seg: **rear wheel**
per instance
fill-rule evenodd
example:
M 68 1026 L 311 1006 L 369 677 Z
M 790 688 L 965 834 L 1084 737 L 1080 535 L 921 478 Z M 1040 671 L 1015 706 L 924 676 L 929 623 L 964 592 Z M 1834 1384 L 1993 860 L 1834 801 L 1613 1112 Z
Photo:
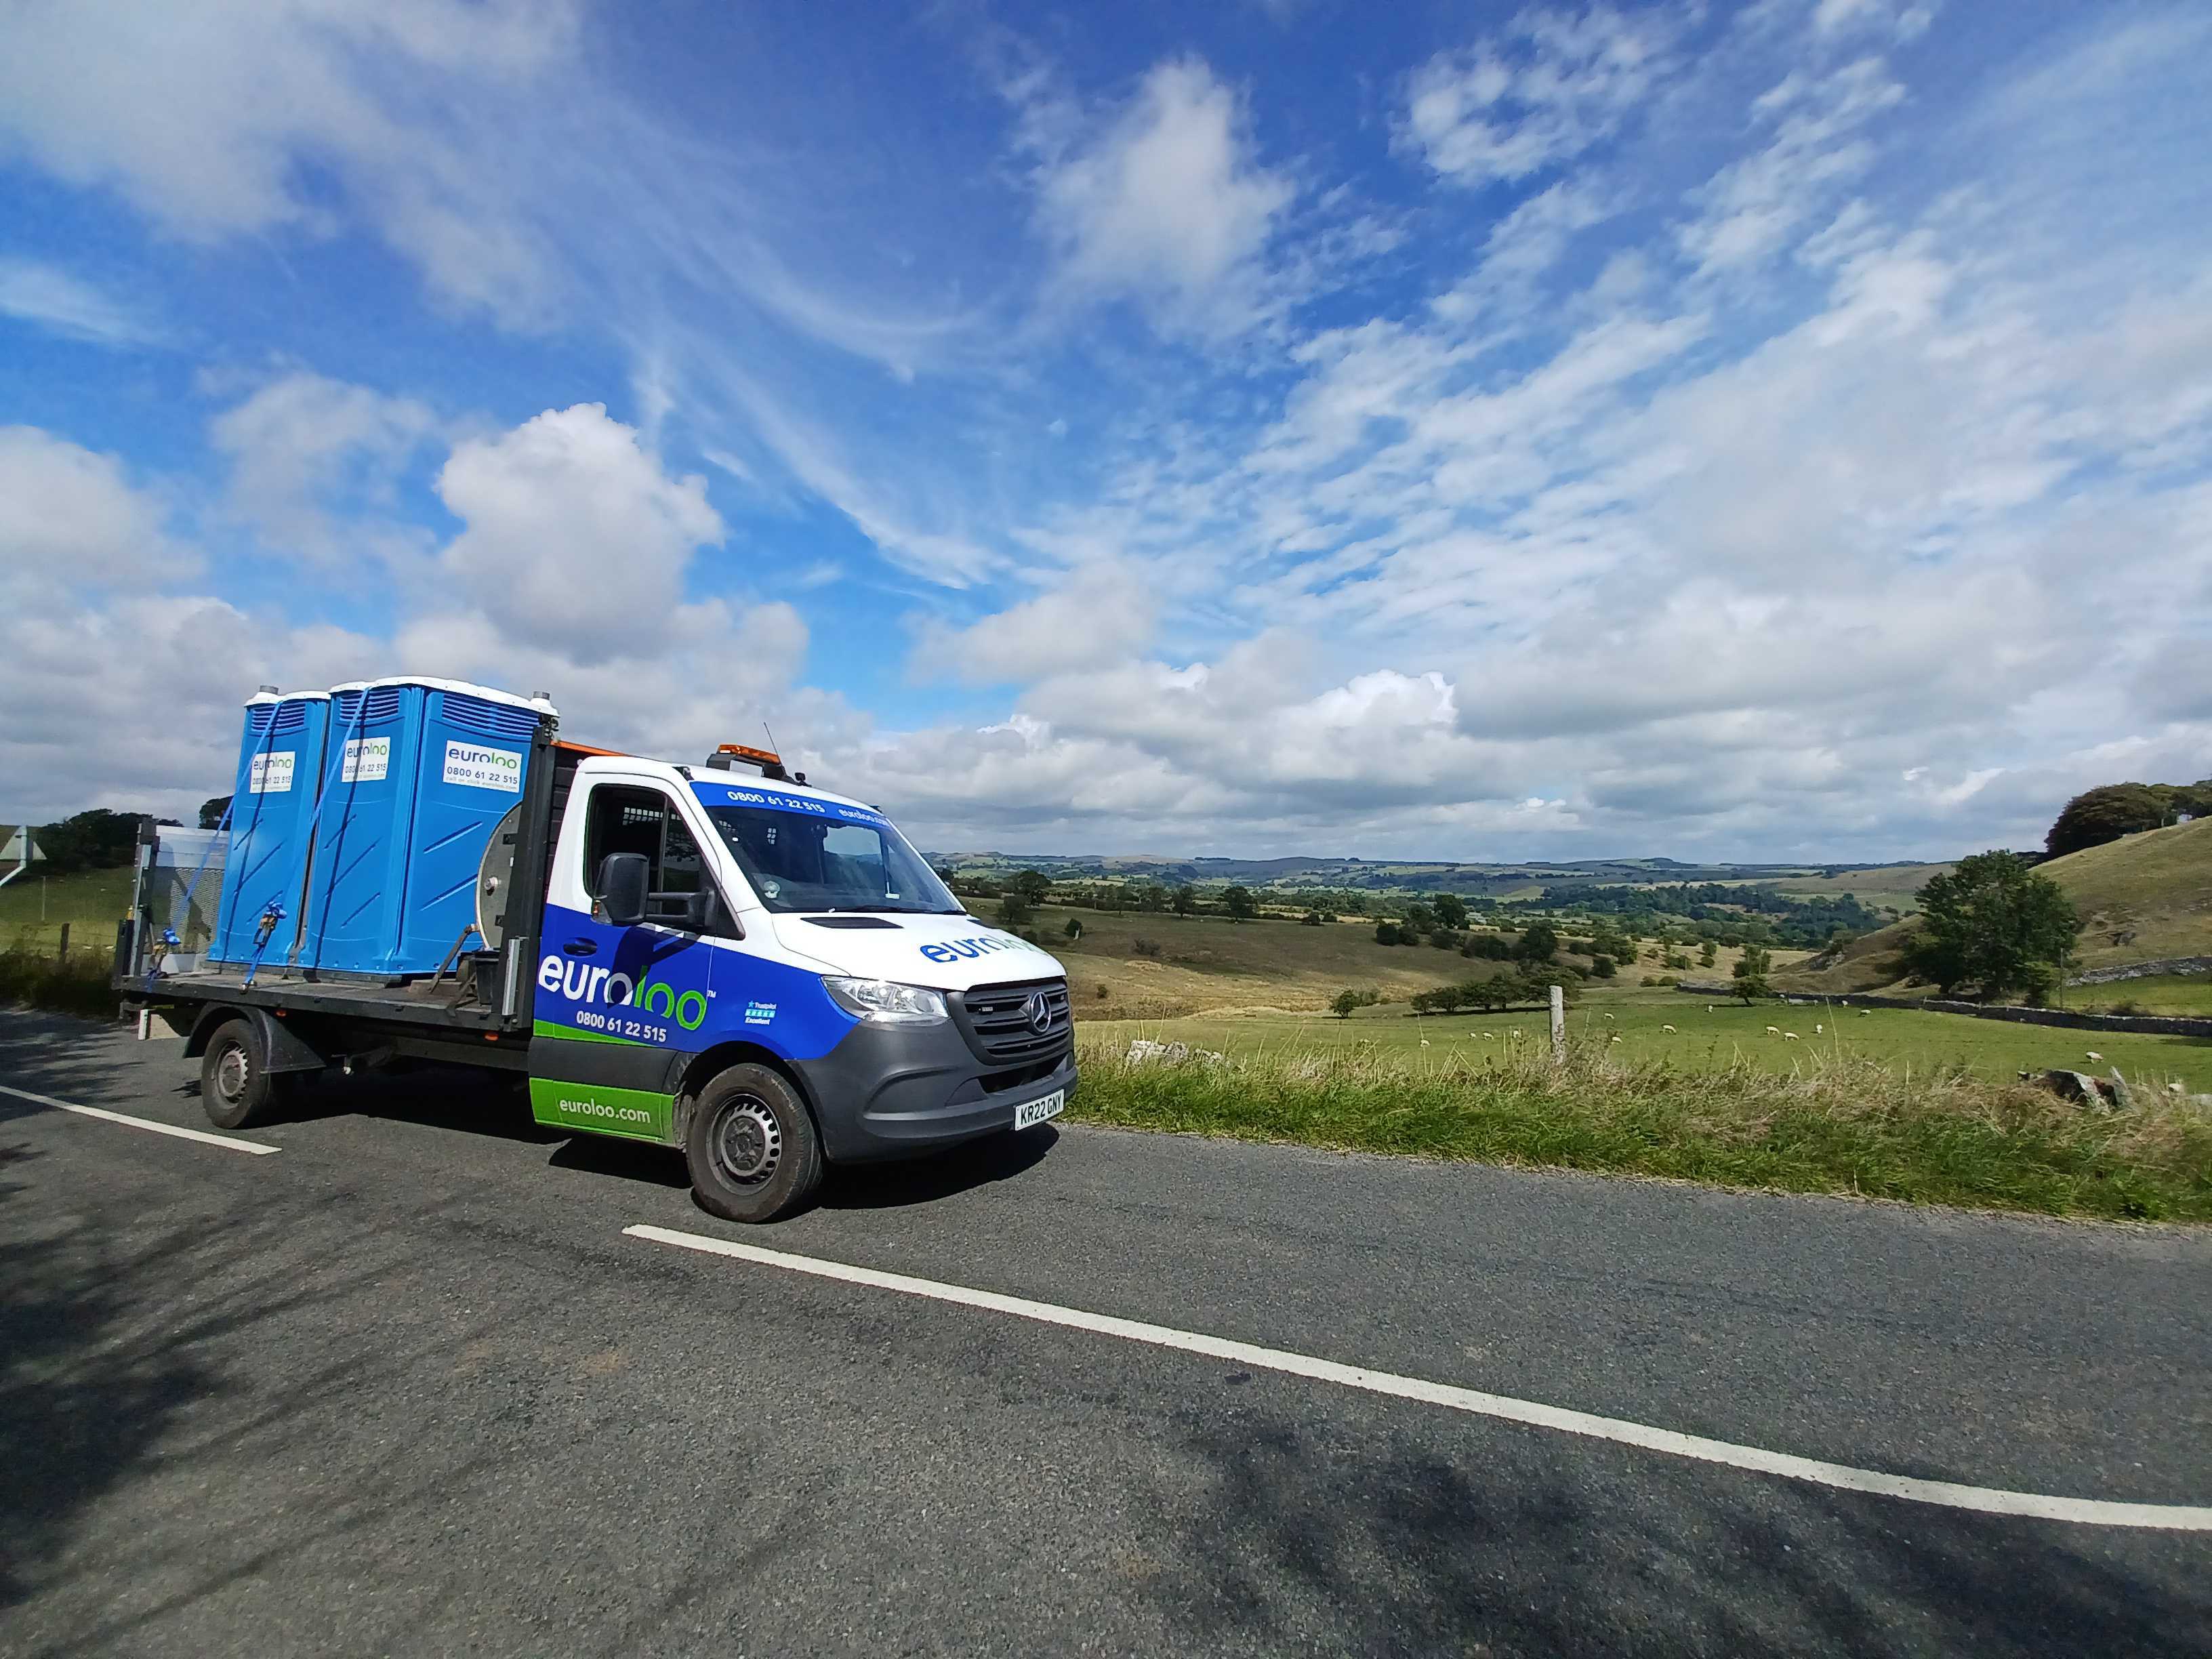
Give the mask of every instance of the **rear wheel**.
M 211 1036 L 202 1056 L 201 1100 L 207 1116 L 216 1127 L 228 1130 L 244 1129 L 264 1121 L 290 1092 L 287 1078 L 268 1073 L 258 1036 L 249 1020 L 236 1018 L 225 1022 Z
M 822 1177 L 820 1139 L 809 1110 L 789 1081 L 769 1066 L 749 1063 L 731 1067 L 717 1075 L 702 1092 L 692 1111 L 685 1138 L 685 1152 L 695 1196 L 703 1208 L 724 1218 L 744 1223 L 766 1223 L 795 1212 L 811 1198 Z

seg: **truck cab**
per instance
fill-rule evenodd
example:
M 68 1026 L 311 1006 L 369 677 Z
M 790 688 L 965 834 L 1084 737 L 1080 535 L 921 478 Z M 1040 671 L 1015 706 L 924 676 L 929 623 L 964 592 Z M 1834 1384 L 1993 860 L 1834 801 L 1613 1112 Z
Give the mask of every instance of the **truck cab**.
M 896 1158 L 1042 1121 L 1061 1110 L 1076 1080 L 1066 975 L 1055 957 L 1018 936 L 977 922 L 880 811 L 793 780 L 596 755 L 574 767 L 550 861 L 535 966 L 529 1085 L 533 1115 L 547 1125 L 684 1146 L 702 1203 L 736 1220 L 782 1212 L 813 1186 L 821 1158 L 843 1163 Z

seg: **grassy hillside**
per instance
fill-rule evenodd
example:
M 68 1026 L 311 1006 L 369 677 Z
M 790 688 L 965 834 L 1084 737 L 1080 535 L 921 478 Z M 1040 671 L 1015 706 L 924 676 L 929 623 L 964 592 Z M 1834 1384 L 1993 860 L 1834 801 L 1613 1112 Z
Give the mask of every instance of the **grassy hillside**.
M 130 909 L 134 873 L 130 866 L 44 878 L 36 866 L 0 889 L 0 950 L 17 944 L 49 950 L 58 942 L 61 923 L 71 924 L 71 951 L 94 947 L 104 954 L 112 951 L 116 924 Z
M 1935 876 L 1947 872 L 1954 866 L 1947 863 L 1920 865 L 1901 865 L 1840 872 L 1833 875 L 1814 875 L 1777 878 L 1756 883 L 1786 896 L 1798 898 L 1832 897 L 1848 894 L 1871 906 L 1893 908 L 1909 916 L 1917 908 L 1917 890 Z
M 1211 1014 L 1242 1017 L 1264 1011 L 1317 1015 L 1342 988 L 1372 989 L 1389 1002 L 1401 1003 L 1416 992 L 1513 969 L 1513 964 L 1470 958 L 1427 945 L 1384 946 L 1374 942 L 1374 921 L 1362 918 L 1311 927 L 1273 918 L 1238 924 L 1220 918 L 1119 914 L 1045 905 L 1032 925 L 1041 941 L 1067 966 L 1079 1018 L 1159 1019 Z M 1656 961 L 1641 961 L 1621 968 L 1621 977 L 1631 983 L 1662 970 Z M 1722 950 L 1715 968 L 1683 970 L 1693 975 L 1729 974 L 1738 951 Z M 1080 941 L 1069 941 L 1063 930 L 1071 916 L 1085 930 Z M 1587 959 L 1570 957 L 1565 960 L 1586 968 Z M 989 916 L 992 907 L 979 901 L 979 913 Z
M 2043 864 L 2038 868 L 2059 884 L 2086 922 L 2071 968 L 2074 972 L 2170 957 L 2212 955 L 2212 818 L 2138 834 Z M 1788 989 L 1841 994 L 1877 991 L 1894 983 L 1893 958 L 1916 924 L 1909 919 L 1865 936 L 1848 946 L 1836 962 L 1816 971 L 1797 970 L 1780 978 Z M 2094 987 L 2094 995 L 2106 1002 L 2131 994 L 2131 987 Z

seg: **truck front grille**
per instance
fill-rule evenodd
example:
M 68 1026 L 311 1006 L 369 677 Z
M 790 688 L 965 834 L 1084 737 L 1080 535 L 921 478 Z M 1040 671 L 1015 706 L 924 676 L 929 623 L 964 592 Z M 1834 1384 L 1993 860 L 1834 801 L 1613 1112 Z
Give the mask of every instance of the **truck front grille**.
M 1000 1066 L 1021 1066 L 1063 1054 L 1072 1044 L 1072 1018 L 1069 997 L 1065 980 L 1054 979 L 974 988 L 952 998 L 965 1036 L 979 1056 Z M 1040 1026 L 1036 1017 L 1036 999 L 1042 1001 L 1043 1021 Z

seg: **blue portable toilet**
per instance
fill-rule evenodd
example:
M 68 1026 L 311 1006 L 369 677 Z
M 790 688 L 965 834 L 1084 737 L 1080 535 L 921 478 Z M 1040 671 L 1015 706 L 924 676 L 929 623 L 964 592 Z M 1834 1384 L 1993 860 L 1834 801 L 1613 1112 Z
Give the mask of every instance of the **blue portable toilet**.
M 407 873 L 408 839 L 422 737 L 422 688 L 410 682 L 356 682 L 331 688 L 330 735 L 323 766 L 320 848 L 309 888 L 298 962 L 304 968 L 380 975 L 389 974 Z
M 556 718 L 550 702 L 460 683 L 422 679 L 423 705 L 420 773 L 410 842 L 408 883 L 400 914 L 394 972 L 433 972 L 463 941 L 463 933 L 477 921 L 477 883 L 487 848 L 503 818 L 520 803 L 533 740 L 543 721 Z M 483 939 L 472 936 L 462 948 L 483 949 Z
M 256 961 L 256 939 L 264 913 L 273 901 L 284 913 L 257 959 L 283 963 L 301 925 L 304 888 L 331 705 L 327 692 L 282 694 L 265 687 L 246 703 L 230 816 L 230 836 L 209 957 L 222 962 Z
M 324 770 L 325 805 L 300 962 L 307 968 L 394 977 L 435 971 L 476 918 L 476 885 L 484 852 L 500 821 L 520 802 L 531 742 L 551 706 L 486 688 L 438 679 L 396 678 L 333 687 L 331 735 Z

